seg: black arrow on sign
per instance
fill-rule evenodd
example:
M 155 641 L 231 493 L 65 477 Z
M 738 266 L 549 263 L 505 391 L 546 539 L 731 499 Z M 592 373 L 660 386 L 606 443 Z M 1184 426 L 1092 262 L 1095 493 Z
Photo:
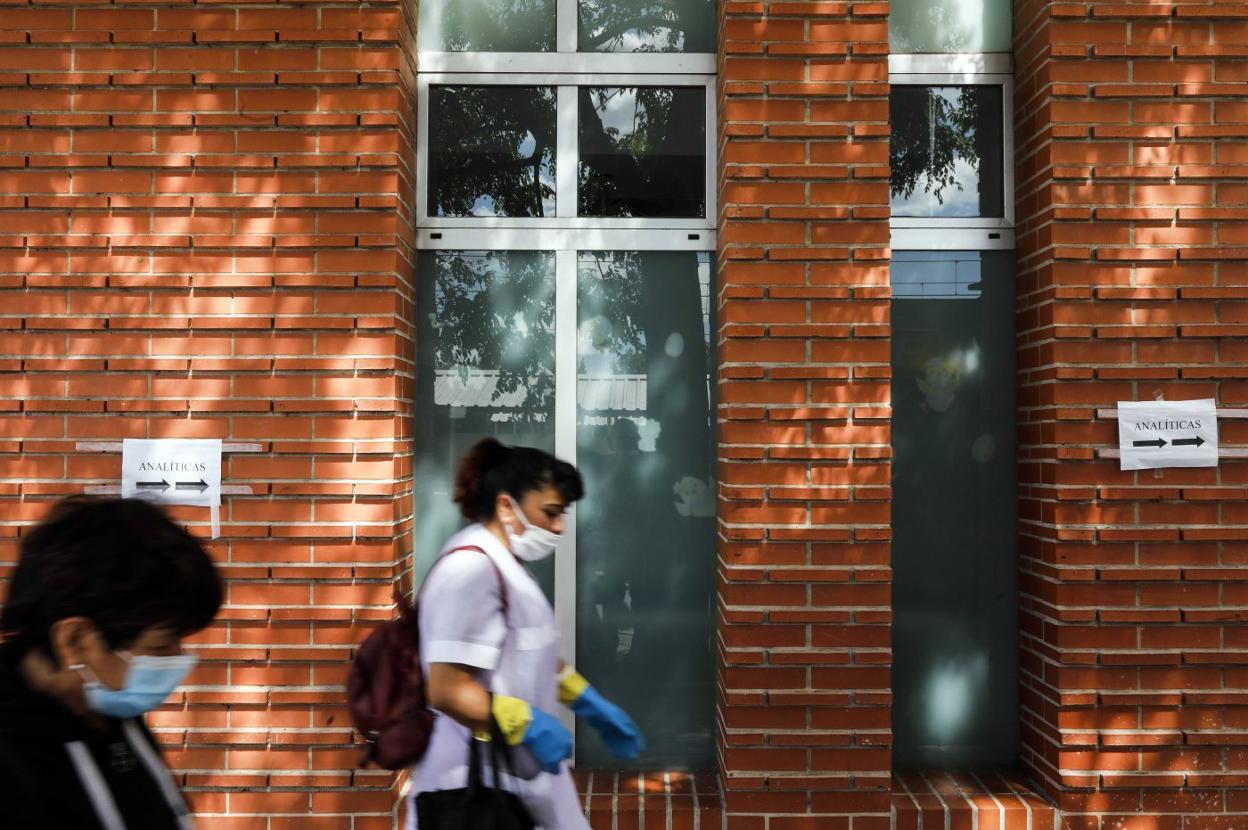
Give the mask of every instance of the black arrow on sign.
M 1143 441 L 1133 441 L 1133 447 L 1150 447 L 1161 448 L 1167 445 L 1167 443 L 1164 439 L 1160 438 Z
M 201 493 L 208 489 L 210 485 L 204 481 L 202 479 L 197 482 L 176 482 L 176 490 L 197 490 Z
M 1192 438 L 1175 439 L 1172 442 L 1174 446 L 1194 446 L 1198 447 L 1202 446 L 1205 442 L 1203 438 L 1199 436 Z
M 162 492 L 169 490 L 170 485 L 167 481 L 161 480 L 162 481 L 150 482 L 136 482 L 136 488 L 143 490 L 159 490 Z

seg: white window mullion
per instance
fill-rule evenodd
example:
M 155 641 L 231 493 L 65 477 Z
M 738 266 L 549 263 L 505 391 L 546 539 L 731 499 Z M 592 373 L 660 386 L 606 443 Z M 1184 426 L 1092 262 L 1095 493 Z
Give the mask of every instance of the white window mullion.
M 417 139 L 415 159 L 415 197 L 417 222 L 423 224 L 428 218 L 428 181 L 429 159 L 429 99 L 430 87 L 428 77 L 417 76 L 417 114 Z
M 711 227 L 716 226 L 718 218 L 717 195 L 717 179 L 718 175 L 717 156 L 718 144 L 716 111 L 717 107 L 717 81 L 712 77 L 706 83 L 707 91 L 705 109 L 705 139 L 706 155 L 705 162 L 706 220 Z
M 557 0 L 557 51 L 561 53 L 574 53 L 578 51 L 578 0 Z
M 577 148 L 577 87 L 562 85 L 557 88 L 557 112 L 556 139 L 557 147 L 555 163 L 556 169 L 556 214 L 559 219 L 575 219 L 577 210 L 577 171 L 578 167 Z
M 556 250 L 555 345 L 555 449 L 557 457 L 576 465 L 577 367 L 577 297 L 576 250 Z M 576 555 L 576 512 L 575 505 L 566 513 L 563 539 L 555 560 L 555 609 L 564 660 L 575 666 L 576 652 L 576 614 L 577 578 Z M 569 710 L 560 708 L 561 718 L 570 729 L 575 729 L 574 718 Z

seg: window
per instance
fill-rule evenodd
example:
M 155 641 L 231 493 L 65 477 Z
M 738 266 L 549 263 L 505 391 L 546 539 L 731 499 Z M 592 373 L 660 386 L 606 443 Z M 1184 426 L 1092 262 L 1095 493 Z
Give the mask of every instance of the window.
M 715 220 L 714 153 L 715 118 L 713 77 L 657 75 L 460 74 L 422 73 L 418 82 L 418 175 L 417 208 L 420 227 L 468 227 L 713 229 Z
M 1013 253 L 1006 251 L 894 251 L 892 262 L 893 549 L 894 763 L 899 767 L 957 767 L 1008 764 L 1016 760 L 1018 748 L 1017 648 L 1018 644 L 1017 492 Z
M 891 52 L 899 54 L 947 53 L 959 54 L 980 53 L 1009 53 L 1011 49 L 1011 13 L 1010 0 L 890 0 L 889 27 Z
M 556 558 L 534 572 L 555 605 L 566 656 L 638 721 L 649 747 L 633 766 L 700 769 L 713 767 L 715 510 L 711 296 L 715 240 L 714 5 L 705 0 L 428 0 L 421 4 L 415 207 L 418 227 L 416 379 L 416 570 L 422 574 L 443 541 L 461 523 L 450 498 L 454 465 L 471 443 L 486 435 L 548 449 L 578 465 L 587 485 Z M 591 730 L 577 730 L 576 763 L 582 768 L 619 768 Z
M 1001 87 L 985 85 L 945 86 L 893 86 L 890 94 L 891 149 L 891 211 L 893 217 L 964 218 L 998 218 L 1004 215 L 1003 172 L 1003 113 Z
M 890 143 L 893 504 L 893 704 L 894 763 L 897 768 L 1003 766 L 1017 760 L 1019 740 L 1017 649 L 1018 592 L 1013 158 L 1010 6 L 1006 0 L 894 0 L 890 7 Z
M 932 248 L 961 249 L 1013 249 L 1013 184 L 1012 79 L 1008 55 L 894 55 L 890 57 L 890 188 L 892 245 L 895 250 Z
M 558 0 L 459 0 L 455 2 L 422 2 L 419 17 L 419 47 L 422 53 L 459 52 L 517 53 L 566 51 L 639 53 L 714 53 L 715 9 L 711 0 L 580 0 L 569 5 L 567 14 L 561 16 Z M 560 43 L 576 43 L 573 49 L 557 49 Z

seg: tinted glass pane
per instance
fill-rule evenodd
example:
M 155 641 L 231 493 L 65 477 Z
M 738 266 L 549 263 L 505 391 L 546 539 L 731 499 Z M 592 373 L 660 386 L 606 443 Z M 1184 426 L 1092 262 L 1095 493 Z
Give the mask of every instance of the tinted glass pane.
M 579 0 L 579 32 L 578 47 L 580 51 L 621 52 L 662 52 L 715 53 L 715 8 L 712 0 Z
M 892 263 L 893 539 L 894 759 L 898 766 L 952 767 L 1005 765 L 1016 760 L 1018 744 L 1017 651 L 1018 640 L 1017 501 L 1013 254 L 1004 252 L 894 252 Z
M 889 34 L 892 51 L 898 53 L 970 53 L 1011 51 L 1011 0 L 890 0 Z
M 554 50 L 556 33 L 556 0 L 423 0 L 419 4 L 419 49 L 429 51 L 536 52 Z
M 451 500 L 453 477 L 458 461 L 473 443 L 488 435 L 506 442 L 554 451 L 554 307 L 555 257 L 549 252 L 497 252 L 439 251 L 420 253 L 418 263 L 416 370 L 415 539 L 417 574 L 422 576 L 448 536 L 464 524 Z M 531 569 L 553 596 L 553 557 Z
M 700 217 L 705 214 L 705 90 L 700 87 L 673 88 L 669 87 L 580 88 L 579 127 L 578 215 L 586 216 L 617 217 Z
M 1003 141 L 1001 88 L 994 86 L 963 86 L 951 87 L 893 86 L 890 99 L 891 141 L 890 148 L 892 216 L 897 217 L 999 217 L 1003 215 Z
M 710 768 L 713 764 L 713 715 L 714 679 L 712 611 L 715 567 L 715 503 L 709 334 L 710 255 L 703 253 L 593 252 L 579 254 L 577 452 L 587 494 L 577 511 L 577 663 L 602 691 L 630 712 L 645 733 L 650 748 L 633 765 L 639 768 Z M 619 767 L 591 729 L 578 730 L 578 767 Z
M 554 87 L 474 86 L 435 86 L 430 88 L 429 139 L 429 213 L 433 216 L 475 216 L 536 217 L 555 215 L 556 94 Z

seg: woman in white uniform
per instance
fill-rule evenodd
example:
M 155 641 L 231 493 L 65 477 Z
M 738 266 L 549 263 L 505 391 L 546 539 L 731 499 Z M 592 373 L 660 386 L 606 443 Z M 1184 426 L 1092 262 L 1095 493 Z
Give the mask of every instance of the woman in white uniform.
M 542 830 L 585 830 L 589 828 L 565 760 L 571 755 L 572 738 L 554 714 L 556 705 L 565 705 L 595 728 L 615 755 L 631 761 L 645 748 L 640 732 L 624 712 L 608 702 L 561 658 L 553 608 L 523 564 L 553 555 L 563 531 L 565 509 L 583 496 L 582 478 L 573 466 L 537 449 L 505 446 L 493 439 L 483 439 L 465 457 L 457 474 L 454 499 L 470 525 L 448 540 L 422 588 L 420 607 L 420 650 L 429 703 L 438 713 L 427 753 L 414 771 L 408 828 L 417 828 L 416 799 L 420 793 L 466 787 L 471 733 L 488 731 L 492 718 L 511 747 L 512 775 L 502 775 L 502 785 L 519 796 Z M 485 781 L 494 780 L 487 766 Z

